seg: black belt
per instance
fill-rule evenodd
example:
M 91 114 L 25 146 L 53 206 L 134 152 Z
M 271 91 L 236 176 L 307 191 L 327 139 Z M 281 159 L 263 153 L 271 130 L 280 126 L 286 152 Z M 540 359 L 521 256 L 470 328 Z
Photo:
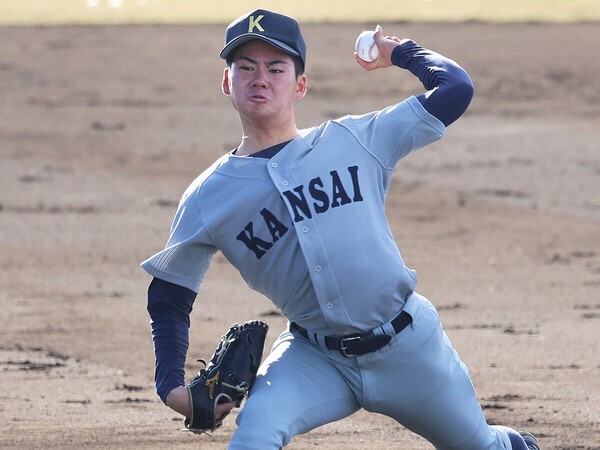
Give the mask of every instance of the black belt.
M 372 331 L 365 333 L 357 333 L 342 337 L 334 336 L 324 336 L 323 339 L 328 350 L 339 351 L 344 357 L 358 356 L 373 352 L 381 348 L 391 340 L 391 336 L 386 334 L 378 335 Z M 397 335 L 403 330 L 412 322 L 412 317 L 407 312 L 403 311 L 390 322 Z M 309 339 L 310 332 L 293 321 L 289 327 L 296 330 L 304 337 Z M 315 334 L 315 340 L 318 341 Z

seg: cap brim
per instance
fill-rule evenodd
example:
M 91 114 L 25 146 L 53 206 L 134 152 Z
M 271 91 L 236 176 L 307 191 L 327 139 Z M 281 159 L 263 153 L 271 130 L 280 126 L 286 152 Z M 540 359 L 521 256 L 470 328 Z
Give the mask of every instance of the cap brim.
M 301 56 L 298 52 L 288 45 L 280 41 L 259 34 L 251 33 L 246 33 L 248 34 L 241 35 L 237 37 L 230 42 L 222 49 L 220 53 L 220 57 L 225 60 L 231 52 L 241 45 L 251 40 L 259 39 L 269 43 L 274 46 L 285 52 L 294 56 Z

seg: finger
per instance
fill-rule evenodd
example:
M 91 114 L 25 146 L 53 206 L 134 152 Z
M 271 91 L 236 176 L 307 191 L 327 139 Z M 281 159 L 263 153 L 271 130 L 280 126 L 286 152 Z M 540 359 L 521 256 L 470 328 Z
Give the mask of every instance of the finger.
M 377 68 L 377 60 L 370 62 L 365 61 L 359 57 L 357 53 L 355 51 L 354 53 L 354 57 L 357 63 L 364 69 L 368 71 L 373 70 Z
M 227 402 L 216 405 L 215 414 L 217 417 L 223 417 L 223 418 L 234 408 L 238 406 L 236 401 L 232 401 L 231 402 Z
M 223 422 L 222 421 L 231 413 L 228 411 L 226 412 L 221 413 L 223 414 L 217 414 L 215 417 L 215 421 Z

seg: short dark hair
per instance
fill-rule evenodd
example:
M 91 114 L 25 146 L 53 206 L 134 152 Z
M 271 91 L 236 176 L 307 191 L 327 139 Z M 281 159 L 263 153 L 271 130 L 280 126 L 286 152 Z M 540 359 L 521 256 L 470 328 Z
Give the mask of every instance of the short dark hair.
M 292 60 L 294 64 L 296 78 L 300 76 L 304 73 L 305 68 L 301 58 L 293 55 L 289 55 Z M 235 58 L 238 49 L 233 50 L 235 51 L 230 52 L 226 60 L 226 65 L 230 68 Z

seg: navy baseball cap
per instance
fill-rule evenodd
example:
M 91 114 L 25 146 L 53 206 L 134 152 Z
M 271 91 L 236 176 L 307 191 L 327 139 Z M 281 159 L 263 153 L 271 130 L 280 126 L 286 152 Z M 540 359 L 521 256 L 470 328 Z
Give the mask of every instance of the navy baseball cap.
M 304 67 L 306 60 L 306 45 L 300 30 L 298 22 L 292 17 L 263 9 L 256 9 L 232 22 L 228 27 L 225 34 L 225 45 L 219 54 L 222 59 L 226 60 L 232 51 L 242 44 L 254 39 L 260 39 L 269 43 L 283 51 L 289 54 L 300 58 Z

